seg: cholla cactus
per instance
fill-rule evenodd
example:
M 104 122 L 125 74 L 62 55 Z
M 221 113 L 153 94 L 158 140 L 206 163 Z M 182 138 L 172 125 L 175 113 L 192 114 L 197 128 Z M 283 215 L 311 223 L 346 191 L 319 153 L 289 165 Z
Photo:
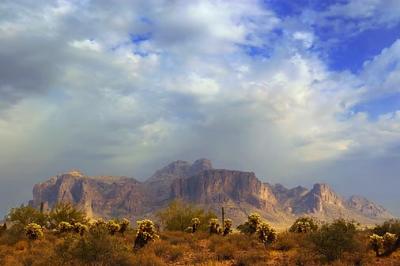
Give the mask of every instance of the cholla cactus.
M 60 222 L 57 227 L 57 232 L 60 233 L 64 233 L 71 232 L 73 229 L 73 227 L 70 223 L 63 221 L 64 222 Z
M 394 234 L 388 232 L 387 231 L 383 237 L 383 247 L 385 250 L 385 252 L 389 252 L 395 248 L 395 245 L 397 240 L 397 236 Z
M 223 235 L 225 236 L 231 233 L 232 231 L 231 226 L 232 228 L 232 220 L 230 219 L 225 219 L 224 222 L 224 228 Z
M 257 213 L 253 213 L 248 216 L 248 221 L 247 221 L 243 224 L 239 225 L 238 228 L 241 232 L 252 235 L 253 234 L 256 232 L 259 226 L 262 221 L 260 215 Z
M 212 234 L 220 234 L 221 232 L 220 223 L 219 225 L 219 220 L 215 218 L 211 219 L 210 218 L 209 227 L 209 233 Z
M 374 235 L 369 236 L 369 247 L 376 252 L 376 256 L 379 256 L 379 252 L 383 247 L 383 237 L 376 234 L 372 234 Z
M 307 233 L 315 231 L 318 229 L 318 225 L 316 223 L 313 218 L 307 217 L 300 217 L 302 218 L 298 218 L 290 228 L 289 230 L 290 232 L 299 233 Z
M 25 229 L 25 233 L 27 237 L 31 240 L 35 240 L 40 238 L 43 237 L 43 231 L 41 226 L 35 223 L 30 223 L 23 229 Z
M 200 224 L 200 219 L 198 218 L 194 218 L 191 220 L 192 228 L 192 233 L 195 233 L 197 230 Z
M 138 225 L 136 237 L 134 244 L 134 248 L 137 249 L 141 248 L 147 244 L 149 242 L 159 238 L 160 237 L 156 234 L 156 230 L 154 224 L 151 220 L 145 219 L 147 220 L 137 221 L 137 225 Z
M 80 234 L 81 236 L 85 234 L 84 233 L 88 231 L 88 227 L 87 226 L 83 224 L 78 222 L 79 223 L 74 223 L 73 228 L 74 232 Z
M 119 224 L 120 227 L 119 232 L 122 234 L 126 233 L 125 232 L 129 227 L 130 223 L 128 219 L 124 218 L 123 218 Z
M 264 243 L 264 245 L 270 244 L 271 243 L 275 241 L 277 237 L 276 231 L 268 224 L 265 222 L 261 222 L 259 226 L 258 225 L 257 233 L 259 240 Z
M 120 225 L 116 222 L 114 220 L 110 220 L 109 222 L 108 220 L 107 226 L 108 232 L 112 235 L 113 235 L 120 230 Z

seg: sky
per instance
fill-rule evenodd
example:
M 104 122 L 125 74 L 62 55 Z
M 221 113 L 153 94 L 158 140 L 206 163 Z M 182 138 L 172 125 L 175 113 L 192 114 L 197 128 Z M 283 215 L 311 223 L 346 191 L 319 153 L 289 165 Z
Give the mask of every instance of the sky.
M 0 5 L 0 214 L 30 199 L 33 184 L 71 169 L 79 169 L 88 175 L 124 175 L 143 180 L 165 164 L 178 159 L 191 161 L 200 158 L 210 158 L 216 167 L 254 171 L 259 178 L 269 183 L 281 183 L 289 187 L 298 185 L 309 186 L 317 182 L 327 182 L 339 193 L 346 197 L 352 194 L 363 195 L 383 205 L 396 215 L 400 215 L 400 46 L 400 1 L 396 0 L 232 0 L 192 0 L 81 1 L 1 0 Z

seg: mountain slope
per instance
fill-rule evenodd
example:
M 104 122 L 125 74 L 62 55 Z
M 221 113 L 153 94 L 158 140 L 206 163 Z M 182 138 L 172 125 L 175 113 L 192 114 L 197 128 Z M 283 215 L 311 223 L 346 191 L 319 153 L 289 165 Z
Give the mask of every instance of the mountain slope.
M 243 221 L 249 213 L 255 211 L 274 224 L 287 224 L 293 221 L 296 217 L 304 215 L 314 216 L 324 220 L 330 220 L 340 217 L 353 219 L 366 224 L 371 224 L 393 217 L 390 213 L 382 207 L 360 196 L 353 196 L 346 200 L 338 195 L 326 184 L 315 184 L 311 190 L 300 186 L 290 189 L 279 184 L 273 185 L 261 182 L 254 173 L 222 169 L 213 169 L 211 161 L 205 159 L 200 159 L 192 163 L 181 161 L 176 161 L 157 171 L 143 183 L 132 178 L 103 176 L 99 177 L 88 177 L 77 171 L 73 171 L 53 177 L 47 181 L 35 185 L 33 191 L 33 200 L 29 203 L 37 208 L 43 201 L 47 207 L 51 207 L 58 202 L 70 202 L 84 209 L 89 215 L 106 217 L 121 216 L 128 217 L 133 220 L 146 216 L 150 216 L 173 200 L 178 198 L 218 212 L 222 206 L 226 209 L 227 215 L 237 223 Z

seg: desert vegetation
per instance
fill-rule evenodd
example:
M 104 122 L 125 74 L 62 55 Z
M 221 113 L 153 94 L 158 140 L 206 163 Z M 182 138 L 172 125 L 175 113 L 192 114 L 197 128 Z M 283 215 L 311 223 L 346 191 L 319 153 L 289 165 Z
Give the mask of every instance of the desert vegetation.
M 299 217 L 287 231 L 277 231 L 257 213 L 250 213 L 245 221 L 236 227 L 228 217 L 222 221 L 212 212 L 207 212 L 194 206 L 177 201 L 158 213 L 155 218 L 139 220 L 133 225 L 127 218 L 106 220 L 100 219 L 88 219 L 84 212 L 68 204 L 57 204 L 51 211 L 46 212 L 27 206 L 12 209 L 6 217 L 6 222 L 1 226 L 0 237 L 0 265 L 7 265 L 397 265 L 400 260 L 400 220 L 390 220 L 371 228 L 364 228 L 353 221 L 339 219 L 329 222 L 321 222 L 309 217 Z

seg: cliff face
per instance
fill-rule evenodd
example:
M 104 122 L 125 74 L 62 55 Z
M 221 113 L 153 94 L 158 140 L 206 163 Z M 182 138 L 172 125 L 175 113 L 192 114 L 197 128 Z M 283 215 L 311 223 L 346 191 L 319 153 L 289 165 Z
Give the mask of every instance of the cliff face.
M 243 221 L 248 214 L 254 211 L 258 212 L 272 223 L 289 223 L 299 216 L 304 215 L 312 215 L 324 220 L 329 220 L 340 217 L 352 218 L 364 223 L 373 223 L 392 217 L 384 208 L 362 197 L 354 196 L 347 200 L 342 199 L 326 184 L 315 184 L 311 190 L 300 186 L 290 189 L 279 184 L 273 185 L 261 182 L 254 173 L 221 169 L 213 169 L 210 160 L 201 159 L 191 163 L 184 161 L 176 161 L 157 171 L 146 182 L 140 182 L 132 178 L 103 176 L 97 177 L 88 177 L 77 171 L 73 171 L 53 177 L 46 181 L 35 185 L 33 189 L 33 200 L 29 203 L 36 207 L 42 202 L 50 208 L 58 202 L 67 202 L 72 203 L 83 209 L 91 216 L 110 217 L 121 216 L 128 217 L 134 220 L 144 216 L 152 215 L 156 211 L 164 207 L 173 200 L 178 198 L 218 212 L 220 207 L 224 206 L 228 216 L 239 222 Z

